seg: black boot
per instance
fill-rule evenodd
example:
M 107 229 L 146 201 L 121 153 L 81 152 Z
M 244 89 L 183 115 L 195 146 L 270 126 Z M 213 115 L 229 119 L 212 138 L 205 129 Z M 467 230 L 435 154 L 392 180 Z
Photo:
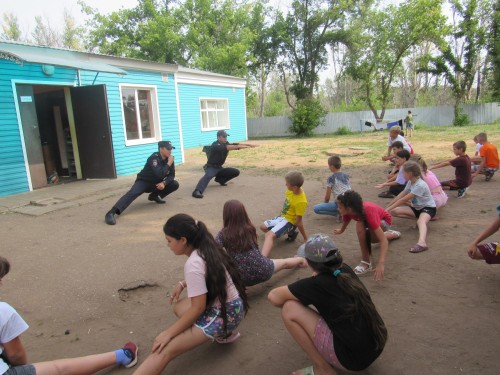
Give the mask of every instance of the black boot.
M 115 225 L 116 223 L 115 215 L 115 211 L 114 210 L 110 210 L 105 216 L 105 222 L 109 225 Z
M 157 195 L 150 194 L 148 198 L 149 201 L 153 201 L 159 204 L 165 204 L 165 201 L 163 200 Z

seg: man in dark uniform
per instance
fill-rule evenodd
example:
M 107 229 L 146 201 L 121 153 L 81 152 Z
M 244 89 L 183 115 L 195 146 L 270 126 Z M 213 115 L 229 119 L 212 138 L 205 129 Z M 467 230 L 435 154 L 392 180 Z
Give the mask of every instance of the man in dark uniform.
M 115 214 L 120 215 L 137 197 L 146 192 L 150 193 L 147 200 L 162 204 L 166 203 L 162 199 L 179 188 L 179 184 L 175 179 L 175 169 L 174 158 L 172 154 L 172 149 L 176 149 L 172 145 L 170 141 L 160 141 L 158 144 L 158 152 L 153 153 L 148 159 L 143 169 L 138 173 L 136 181 L 130 190 L 123 196 L 118 201 L 113 207 L 105 216 L 105 222 L 110 225 L 116 224 Z
M 234 143 L 230 144 L 227 140 L 228 134 L 223 130 L 219 130 L 217 133 L 217 141 L 213 142 L 207 153 L 208 160 L 204 167 L 205 175 L 201 178 L 192 194 L 193 197 L 198 198 L 203 198 L 203 193 L 211 179 L 215 177 L 215 182 L 219 183 L 220 185 L 225 186 L 228 181 L 238 176 L 240 172 L 237 168 L 226 168 L 222 167 L 227 157 L 230 150 L 239 150 L 245 148 L 252 148 L 258 146 L 248 144 Z

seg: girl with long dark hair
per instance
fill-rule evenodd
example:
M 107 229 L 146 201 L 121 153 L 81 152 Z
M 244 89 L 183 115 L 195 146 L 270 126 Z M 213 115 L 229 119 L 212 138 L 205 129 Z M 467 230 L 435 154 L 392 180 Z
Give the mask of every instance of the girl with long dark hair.
M 203 222 L 196 220 L 187 214 L 177 214 L 169 219 L 164 226 L 163 230 L 169 247 L 175 255 L 186 255 L 188 259 L 184 267 L 184 279 L 177 284 L 171 296 L 171 303 L 174 303 L 174 312 L 179 318 L 176 322 L 158 335 L 153 343 L 152 352 L 134 374 L 159 375 L 173 358 L 211 340 L 220 343 L 230 343 L 237 339 L 240 335 L 236 330 L 248 310 L 247 298 L 237 270 L 229 256 L 215 241 Z M 185 288 L 187 289 L 187 298 L 178 299 Z
M 304 259 L 300 257 L 296 257 L 281 259 L 270 259 L 261 254 L 258 246 L 256 229 L 249 217 L 243 204 L 237 200 L 229 200 L 224 204 L 223 213 L 223 229 L 216 235 L 215 240 L 222 245 L 235 262 L 245 286 L 252 286 L 261 283 L 270 279 L 274 273 L 284 269 L 290 269 L 298 267 L 308 267 Z
M 361 371 L 371 365 L 383 351 L 387 338 L 387 330 L 383 321 L 376 309 L 367 290 L 350 267 L 344 263 L 339 250 L 332 239 L 324 234 L 311 235 L 305 245 L 304 254 L 310 267 L 314 272 L 312 277 L 302 279 L 292 284 L 273 289 L 268 296 L 269 301 L 274 305 L 282 308 L 282 317 L 288 331 L 305 352 L 313 363 L 310 367 L 296 371 L 296 375 L 314 374 L 331 375 L 337 374 L 336 370 Z M 308 306 L 313 305 L 315 310 Z

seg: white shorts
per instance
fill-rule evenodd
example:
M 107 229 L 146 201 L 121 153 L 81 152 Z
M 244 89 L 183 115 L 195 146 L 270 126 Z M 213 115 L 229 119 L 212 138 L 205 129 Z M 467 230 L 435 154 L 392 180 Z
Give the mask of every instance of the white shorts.
M 292 231 L 295 230 L 296 226 L 287 221 L 284 217 L 278 216 L 268 220 L 264 221 L 264 225 L 270 230 L 275 233 L 276 237 L 278 238 L 282 236 L 282 235 Z

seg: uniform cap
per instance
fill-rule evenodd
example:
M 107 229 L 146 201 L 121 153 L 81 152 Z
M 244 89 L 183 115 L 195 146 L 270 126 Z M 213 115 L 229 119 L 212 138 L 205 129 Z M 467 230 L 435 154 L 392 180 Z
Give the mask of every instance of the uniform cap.
M 331 261 L 340 256 L 340 252 L 334 241 L 326 234 L 319 233 L 311 235 L 308 240 L 304 245 L 303 251 L 303 255 L 301 254 L 303 249 L 299 249 L 299 256 L 301 255 L 305 257 L 305 258 L 314 262 L 323 263 Z
M 223 137 L 227 137 L 230 135 L 224 130 L 219 130 L 217 133 L 217 137 L 221 136 Z
M 158 148 L 166 148 L 168 150 L 175 149 L 175 148 L 170 141 L 162 141 L 158 142 Z

